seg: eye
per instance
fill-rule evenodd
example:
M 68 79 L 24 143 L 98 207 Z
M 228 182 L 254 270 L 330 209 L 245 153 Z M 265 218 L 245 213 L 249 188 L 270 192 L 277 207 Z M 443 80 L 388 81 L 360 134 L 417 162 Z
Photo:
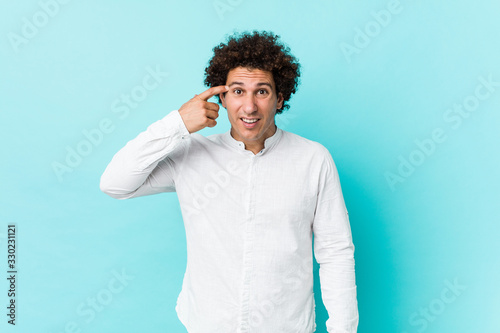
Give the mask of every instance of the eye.
M 261 95 L 265 95 L 268 94 L 268 91 L 265 89 L 261 89 L 257 92 Z
M 242 90 L 240 89 L 235 89 L 234 88 L 233 93 L 237 95 L 241 94 Z

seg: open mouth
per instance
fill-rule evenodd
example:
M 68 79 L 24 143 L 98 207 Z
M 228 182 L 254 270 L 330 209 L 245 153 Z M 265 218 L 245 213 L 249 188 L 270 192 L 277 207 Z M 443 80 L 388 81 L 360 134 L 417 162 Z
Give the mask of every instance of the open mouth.
M 255 127 L 258 122 L 261 119 L 255 118 L 240 118 L 240 119 L 245 127 L 247 128 L 251 128 Z

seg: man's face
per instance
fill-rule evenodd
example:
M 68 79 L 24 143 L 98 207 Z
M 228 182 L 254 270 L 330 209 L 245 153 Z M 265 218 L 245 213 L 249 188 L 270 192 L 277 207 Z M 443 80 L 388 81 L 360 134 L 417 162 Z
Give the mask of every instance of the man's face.
M 255 69 L 250 70 L 243 67 L 238 67 L 229 71 L 226 83 L 229 87 L 229 91 L 220 95 L 222 105 L 226 108 L 231 126 L 231 134 L 235 140 L 242 141 L 249 146 L 263 144 L 264 140 L 275 133 L 275 124 L 274 120 L 277 108 L 281 108 L 283 103 L 283 98 L 281 94 L 277 97 L 275 83 L 271 72 Z M 255 123 L 245 123 L 243 119 L 248 119 L 251 121 L 258 119 Z

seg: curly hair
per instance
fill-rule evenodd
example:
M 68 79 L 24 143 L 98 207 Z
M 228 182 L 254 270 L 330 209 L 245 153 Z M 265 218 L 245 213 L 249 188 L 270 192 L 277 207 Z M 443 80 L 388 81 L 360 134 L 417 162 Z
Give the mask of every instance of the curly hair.
M 210 60 L 205 70 L 205 74 L 204 85 L 212 87 L 226 84 L 227 77 L 230 70 L 240 66 L 250 69 L 258 69 L 271 72 L 275 83 L 277 94 L 282 93 L 284 100 L 282 108 L 277 110 L 275 114 L 280 114 L 290 107 L 287 102 L 296 91 L 299 84 L 300 70 L 300 65 L 295 57 L 289 53 L 291 49 L 277 40 L 281 37 L 270 32 L 259 32 L 254 30 L 252 33 L 244 32 L 239 35 L 237 33 L 229 37 L 226 44 L 222 43 L 213 48 L 214 55 Z M 220 97 L 218 96 L 219 103 L 221 103 Z

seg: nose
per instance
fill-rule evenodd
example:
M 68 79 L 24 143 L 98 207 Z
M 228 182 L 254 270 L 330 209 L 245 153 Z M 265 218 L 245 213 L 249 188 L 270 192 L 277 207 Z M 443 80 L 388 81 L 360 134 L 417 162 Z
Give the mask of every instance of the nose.
M 243 102 L 242 108 L 245 113 L 250 114 L 256 111 L 257 111 L 257 107 L 256 98 L 253 94 L 250 94 L 246 96 Z

